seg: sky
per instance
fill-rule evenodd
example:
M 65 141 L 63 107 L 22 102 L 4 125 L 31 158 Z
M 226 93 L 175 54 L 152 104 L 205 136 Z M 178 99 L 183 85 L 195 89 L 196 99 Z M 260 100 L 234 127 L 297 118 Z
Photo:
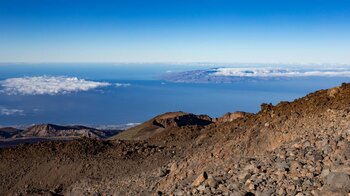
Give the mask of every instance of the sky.
M 346 0 L 195 0 L 116 0 L 112 1 L 94 0 L 0 0 L 0 62 L 27 62 L 31 63 L 42 62 L 207 62 L 240 63 L 326 63 L 350 64 L 350 1 Z

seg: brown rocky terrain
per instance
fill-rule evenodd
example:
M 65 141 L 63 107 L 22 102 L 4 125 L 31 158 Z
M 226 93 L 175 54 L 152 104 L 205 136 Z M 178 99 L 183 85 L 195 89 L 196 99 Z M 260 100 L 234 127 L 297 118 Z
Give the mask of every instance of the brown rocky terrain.
M 202 195 L 349 195 L 350 188 L 350 84 L 343 84 L 339 87 L 315 92 L 292 102 L 282 102 L 274 106 L 270 104 L 262 104 L 261 111 L 255 114 L 225 115 L 221 120 L 179 112 L 161 115 L 139 126 L 126 131 L 113 139 L 105 141 L 90 139 L 82 139 L 69 142 L 48 142 L 24 145 L 0 150 L 0 195 Z
M 111 138 L 112 139 L 135 140 L 142 140 L 147 139 L 168 129 L 172 127 L 181 127 L 194 125 L 203 126 L 213 123 L 213 119 L 206 115 L 196 115 L 188 113 L 182 112 L 169 112 L 158 116 L 146 122 L 135 127 L 129 129 Z
M 238 111 L 239 112 L 234 112 L 230 113 L 232 112 L 227 113 L 221 117 L 212 119 L 213 122 L 219 123 L 230 122 L 240 118 L 242 118 L 249 115 L 253 115 L 252 114 L 244 112 Z

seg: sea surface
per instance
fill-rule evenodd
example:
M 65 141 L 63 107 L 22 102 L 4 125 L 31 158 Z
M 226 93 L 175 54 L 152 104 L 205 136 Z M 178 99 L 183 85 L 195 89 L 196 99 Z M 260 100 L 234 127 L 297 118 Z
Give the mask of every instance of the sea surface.
M 70 64 L 0 64 L 0 83 L 10 78 L 41 77 L 74 77 L 85 80 L 113 84 L 84 91 L 60 92 L 52 94 L 31 94 L 11 93 L 4 91 L 5 87 L 0 85 L 0 122 L 0 126 L 28 125 L 42 123 L 65 124 L 78 124 L 94 126 L 117 125 L 142 122 L 162 113 L 172 111 L 183 111 L 198 114 L 207 114 L 213 117 L 217 117 L 229 112 L 237 111 L 256 112 L 260 110 L 261 103 L 271 103 L 275 104 L 281 101 L 291 101 L 316 90 L 328 88 L 339 85 L 343 82 L 350 82 L 348 77 L 331 77 L 293 78 L 273 80 L 248 81 L 244 80 L 231 83 L 178 83 L 162 80 L 164 74 L 175 72 L 209 68 L 216 65 L 212 65 L 148 64 Z

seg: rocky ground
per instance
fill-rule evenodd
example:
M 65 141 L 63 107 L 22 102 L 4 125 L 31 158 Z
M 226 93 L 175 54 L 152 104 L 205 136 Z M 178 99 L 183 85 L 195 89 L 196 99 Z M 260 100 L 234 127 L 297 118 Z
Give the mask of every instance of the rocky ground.
M 167 114 L 151 120 L 123 134 L 123 138 L 116 138 L 106 141 L 86 139 L 69 142 L 50 142 L 26 145 L 0 150 L 0 195 L 299 195 L 350 195 L 350 84 L 343 84 L 339 87 L 315 92 L 292 102 L 282 102 L 274 106 L 270 104 L 263 104 L 260 112 L 256 114 L 239 113 L 226 115 L 221 119 L 211 119 L 206 116 L 193 116 L 186 113 Z M 184 123 L 184 119 L 190 119 L 191 123 Z M 147 133 L 147 137 L 139 137 L 143 133 Z

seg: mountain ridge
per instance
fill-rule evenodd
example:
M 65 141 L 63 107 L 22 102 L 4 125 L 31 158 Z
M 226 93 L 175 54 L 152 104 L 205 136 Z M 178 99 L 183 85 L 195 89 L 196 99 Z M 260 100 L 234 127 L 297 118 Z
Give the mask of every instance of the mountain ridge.
M 57 125 L 48 123 L 46 124 L 38 124 L 30 126 L 24 129 L 19 129 L 12 127 L 4 127 L 0 128 L 0 139 L 5 147 L 7 142 L 12 143 L 18 144 L 22 143 L 21 141 L 25 142 L 29 141 L 33 138 L 32 142 L 40 141 L 42 140 L 34 140 L 38 138 L 47 140 L 68 139 L 80 138 L 82 137 L 98 139 L 105 139 L 110 137 L 122 131 L 123 130 L 106 130 L 93 128 L 81 125 Z

